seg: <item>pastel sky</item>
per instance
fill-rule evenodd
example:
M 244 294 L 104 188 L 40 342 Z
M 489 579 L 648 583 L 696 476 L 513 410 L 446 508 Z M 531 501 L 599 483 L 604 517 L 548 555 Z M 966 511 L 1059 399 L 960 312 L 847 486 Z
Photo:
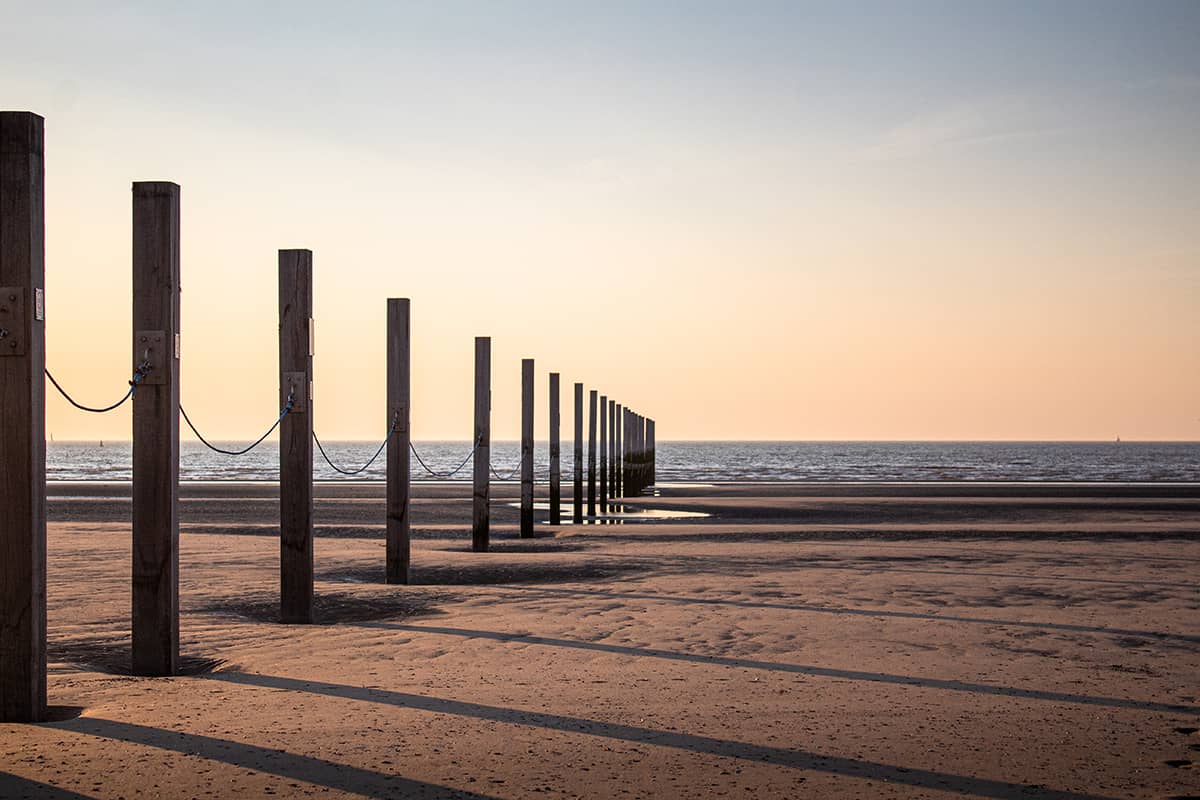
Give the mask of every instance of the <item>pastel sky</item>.
M 562 372 L 568 432 L 570 384 L 578 380 L 658 418 L 659 439 L 1200 439 L 1200 2 L 478 2 L 0 3 L 0 106 L 46 116 L 48 366 L 84 402 L 112 402 L 129 379 L 131 181 L 172 180 L 183 186 L 183 404 L 214 438 L 252 439 L 276 417 L 276 249 L 305 246 L 315 251 L 316 429 L 324 439 L 383 437 L 385 297 L 413 298 L 414 436 L 459 439 L 470 437 L 473 336 L 493 336 L 494 436 L 518 436 L 520 358 L 536 358 L 540 437 L 545 435 L 546 372 Z M 48 429 L 59 439 L 129 438 L 129 415 L 86 416 L 48 394 Z

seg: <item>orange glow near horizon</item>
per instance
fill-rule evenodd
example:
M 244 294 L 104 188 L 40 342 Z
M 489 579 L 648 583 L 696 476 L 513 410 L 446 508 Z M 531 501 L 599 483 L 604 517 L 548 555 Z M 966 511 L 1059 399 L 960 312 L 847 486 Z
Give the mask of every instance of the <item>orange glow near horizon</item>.
M 571 384 L 577 380 L 658 420 L 658 439 L 881 440 L 1200 440 L 1200 63 L 1163 28 L 1128 62 L 1117 60 L 1120 27 L 1066 20 L 1053 46 L 1002 36 L 965 13 L 884 21 L 812 19 L 785 7 L 778 18 L 678 19 L 662 10 L 577 9 L 600 33 L 549 12 L 521 23 L 485 13 L 465 28 L 435 9 L 377 10 L 389 23 L 346 28 L 298 6 L 293 37 L 265 37 L 272 20 L 172 9 L 22 18 L 0 57 L 0 97 L 46 116 L 48 368 L 82 403 L 109 403 L 125 391 L 130 359 L 130 181 L 168 179 L 182 185 L 182 402 L 205 435 L 224 440 L 255 439 L 277 415 L 276 250 L 295 246 L 314 250 L 316 339 L 315 427 L 322 438 L 372 440 L 383 437 L 385 298 L 412 298 L 414 438 L 468 440 L 471 428 L 473 336 L 493 337 L 493 436 L 512 440 L 519 434 L 520 358 L 536 359 L 538 438 L 546 436 L 547 372 L 562 373 L 563 433 L 571 431 Z M 128 410 L 100 417 L 73 410 L 48 387 L 46 428 L 59 440 L 128 439 Z M 152 79 L 114 55 L 136 44 L 165 71 Z M 190 32 L 177 48 L 158 34 L 178 24 Z M 1004 31 L 1059 24 L 1029 15 Z M 1062 51 L 1093 63 L 1060 64 Z

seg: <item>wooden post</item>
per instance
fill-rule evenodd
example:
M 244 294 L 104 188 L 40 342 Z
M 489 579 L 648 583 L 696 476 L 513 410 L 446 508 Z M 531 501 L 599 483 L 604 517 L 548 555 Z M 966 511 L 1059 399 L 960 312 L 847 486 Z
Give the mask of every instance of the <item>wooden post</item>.
M 582 383 L 574 383 L 574 491 L 573 520 L 575 524 L 583 524 L 583 446 L 582 442 L 583 430 L 583 394 L 584 388 Z
M 624 449 L 627 443 L 627 424 L 626 419 L 628 411 L 625 407 L 620 405 L 618 419 L 618 438 L 617 465 L 619 496 L 624 498 L 626 489 L 625 474 L 625 456 Z
M 475 552 L 486 552 L 489 546 L 490 526 L 489 506 L 490 494 L 490 466 L 491 354 L 490 337 L 475 337 L 475 384 L 474 439 L 476 446 L 473 467 L 473 506 L 472 547 Z
M 650 486 L 649 473 L 649 447 L 648 443 L 649 429 L 649 419 L 643 416 L 641 420 L 641 429 L 642 473 L 641 484 L 643 491 Z
M 386 556 L 386 582 L 390 584 L 408 584 L 411 556 L 410 534 L 411 398 L 411 330 L 410 300 L 406 298 L 388 298 L 387 303 L 387 409 L 385 424 L 391 432 L 387 439 Z
M 645 417 L 639 414 L 636 421 L 636 427 L 635 434 L 637 438 L 638 452 L 638 459 L 637 463 L 638 477 L 636 484 L 639 496 L 646 487 L 646 478 L 645 465 L 646 461 L 645 438 Z
M 0 112 L 0 722 L 37 722 L 44 718 L 46 709 L 46 583 L 44 244 L 44 142 L 42 117 L 28 112 Z
M 656 456 L 655 423 L 654 419 L 647 419 L 647 480 L 649 486 L 654 486 L 656 482 Z
M 631 494 L 636 497 L 640 492 L 637 469 L 638 461 L 638 448 L 637 425 L 639 416 L 636 412 L 632 412 L 630 417 L 631 433 L 630 462 L 631 482 Z
M 521 485 L 520 537 L 525 538 L 534 537 L 534 517 L 533 506 L 534 492 L 534 359 L 522 359 L 522 388 L 521 461 L 520 465 Z
M 607 441 L 608 436 L 607 421 L 607 409 L 608 403 L 607 396 L 601 394 L 598 407 L 599 423 L 599 492 L 601 513 L 607 512 L 608 501 L 608 479 L 607 474 L 608 470 Z
M 634 421 L 634 439 L 635 449 L 634 472 L 634 483 L 635 495 L 640 495 L 644 487 L 642 471 L 643 452 L 642 448 L 643 418 L 641 414 L 635 414 Z
M 616 497 L 623 497 L 622 469 L 623 455 L 623 442 L 622 429 L 624 417 L 624 407 L 618 403 L 615 408 L 615 414 L 613 424 L 616 437 L 614 462 L 613 467 L 615 487 L 612 494 Z
M 625 407 L 622 423 L 623 432 L 622 437 L 623 442 L 622 463 L 622 497 L 631 497 L 631 473 L 630 469 L 632 454 L 632 411 Z
M 549 373 L 549 440 L 550 476 L 549 521 L 551 525 L 561 525 L 561 494 L 560 397 L 560 373 Z
M 610 398 L 606 412 L 609 420 L 608 427 L 608 486 L 610 502 L 618 496 L 616 473 L 616 445 L 617 439 L 616 410 L 617 404 Z
M 634 447 L 633 468 L 633 487 L 635 496 L 640 495 L 642 490 L 641 479 L 641 465 L 642 455 L 641 446 L 642 418 L 640 414 L 635 413 L 633 419 L 633 443 Z
M 167 182 L 134 182 L 132 254 L 133 312 L 132 370 L 143 364 L 149 367 L 133 395 L 132 511 L 132 669 L 137 675 L 164 676 L 175 674 L 178 657 L 178 535 L 180 266 L 180 186 Z
M 596 446 L 597 420 L 597 391 L 592 389 L 589 393 L 588 432 L 587 446 L 588 450 L 588 516 L 593 518 L 596 514 Z
M 313 622 L 313 398 L 312 389 L 314 332 L 312 314 L 312 251 L 304 249 L 289 249 L 278 252 L 280 406 L 284 407 L 291 401 L 291 408 L 280 422 L 280 605 L 282 622 L 304 624 Z

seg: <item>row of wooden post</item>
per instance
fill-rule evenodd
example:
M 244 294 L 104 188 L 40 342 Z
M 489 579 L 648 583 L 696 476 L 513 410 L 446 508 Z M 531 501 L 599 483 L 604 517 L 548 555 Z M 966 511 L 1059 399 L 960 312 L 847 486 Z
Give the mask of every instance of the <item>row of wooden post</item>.
M 639 495 L 653 483 L 653 420 L 646 419 L 593 390 L 588 394 L 586 452 L 584 430 L 584 383 L 574 383 L 574 471 L 573 522 L 577 524 L 607 513 L 613 499 Z M 475 341 L 475 381 L 472 545 L 475 552 L 487 551 L 490 539 L 490 486 L 491 338 L 478 336 Z M 534 536 L 534 393 L 534 359 L 522 359 L 521 387 L 520 498 L 520 535 L 525 538 Z M 549 373 L 549 525 L 562 524 L 561 472 L 561 378 L 558 372 Z M 618 419 L 623 420 L 624 430 L 617 428 Z M 586 479 L 586 514 L 584 497 Z
M 0 669 L 0 721 L 36 721 L 44 716 L 46 705 L 46 621 L 44 225 L 43 118 L 27 112 L 0 112 L 0 401 Z M 143 374 L 133 395 L 132 546 L 131 626 L 133 672 L 142 675 L 172 675 L 177 671 L 179 642 L 178 541 L 180 362 L 180 186 L 167 182 L 133 183 L 133 368 Z M 280 504 L 280 617 L 287 624 L 313 621 L 313 256 L 308 249 L 279 250 L 279 392 Z M 411 318 L 409 299 L 387 299 L 386 582 L 408 583 L 410 562 Z M 587 456 L 587 518 L 597 517 L 597 425 L 599 421 L 599 501 L 604 510 L 614 498 L 638 495 L 653 482 L 654 424 L 593 390 L 589 394 Z M 475 339 L 475 396 L 472 541 L 476 551 L 487 550 L 489 534 L 491 346 L 488 336 Z M 534 361 L 522 359 L 520 536 L 534 535 Z M 560 375 L 550 373 L 550 525 L 561 525 Z M 583 384 L 575 383 L 574 522 L 583 523 Z
M 623 421 L 626 445 L 625 456 L 622 462 L 623 477 L 622 482 L 626 488 L 626 496 L 637 496 L 656 483 L 655 421 L 626 408 Z

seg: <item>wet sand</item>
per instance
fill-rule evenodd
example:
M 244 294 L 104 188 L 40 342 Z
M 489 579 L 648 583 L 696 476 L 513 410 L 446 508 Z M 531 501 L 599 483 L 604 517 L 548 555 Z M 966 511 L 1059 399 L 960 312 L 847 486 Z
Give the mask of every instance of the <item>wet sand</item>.
M 381 485 L 322 485 L 317 492 L 317 625 L 277 624 L 277 501 L 271 484 L 189 485 L 182 490 L 181 597 L 185 676 L 157 680 L 128 676 L 129 508 L 127 486 L 59 483 L 51 488 L 49 580 L 50 696 L 57 722 L 0 726 L 0 796 L 117 797 L 307 796 L 434 797 L 1186 797 L 1200 792 L 1200 660 L 1200 491 L 1197 487 L 728 485 L 669 488 L 626 507 L 703 512 L 709 517 L 541 529 L 536 540 L 516 539 L 515 485 L 494 486 L 493 553 L 469 552 L 470 496 L 466 485 L 416 487 L 413 586 L 385 586 Z

